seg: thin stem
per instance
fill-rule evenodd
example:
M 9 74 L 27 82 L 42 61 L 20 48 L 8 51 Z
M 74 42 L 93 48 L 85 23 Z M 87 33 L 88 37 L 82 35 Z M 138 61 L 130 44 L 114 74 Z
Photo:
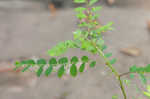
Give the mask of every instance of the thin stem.
M 128 99 L 127 98 L 124 86 L 123 87 L 123 83 L 121 79 L 121 76 L 118 77 L 118 78 L 120 85 L 121 90 L 124 97 L 124 99 Z
M 95 45 L 97 44 L 94 44 L 94 45 L 98 51 L 100 56 L 103 57 L 104 61 L 105 59 L 106 64 L 112 71 L 115 75 L 117 78 L 119 75 L 119 74 L 109 61 L 105 56 L 103 52 Z
M 102 50 L 97 47 L 96 44 L 93 43 L 93 44 L 98 51 L 100 56 L 103 57 L 106 63 L 106 64 L 111 70 L 115 75 L 117 79 L 119 82 L 120 87 L 123 95 L 124 97 L 124 99 L 127 99 L 127 97 L 124 86 L 123 85 L 123 81 L 122 83 L 121 76 L 119 74 L 109 61 L 105 56 Z
M 103 57 L 104 60 L 106 64 L 106 66 L 108 66 L 114 74 L 117 79 L 119 82 L 120 87 L 123 95 L 124 97 L 124 99 L 128 99 L 127 98 L 124 86 L 123 85 L 123 81 L 122 83 L 121 77 L 117 71 L 112 65 L 105 55 L 104 55 L 103 51 L 99 48 L 95 42 L 93 42 L 87 38 L 86 39 L 92 42 L 92 44 L 97 50 L 99 54 L 99 56 Z M 90 14 L 91 16 L 91 12 L 89 8 L 90 8 L 89 5 L 89 0 L 87 0 L 87 12 L 88 10 L 87 17 L 88 21 L 90 21 L 89 16 Z M 89 27 L 88 30 L 89 33 L 91 31 Z
M 120 73 L 120 77 L 131 74 L 133 72 L 126 72 L 121 74 Z

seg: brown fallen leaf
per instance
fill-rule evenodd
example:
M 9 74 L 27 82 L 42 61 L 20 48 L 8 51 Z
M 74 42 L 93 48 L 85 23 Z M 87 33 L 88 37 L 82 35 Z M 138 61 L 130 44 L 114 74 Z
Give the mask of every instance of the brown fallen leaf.
M 148 21 L 147 22 L 147 26 L 150 31 L 150 20 Z
M 113 5 L 115 2 L 115 0 L 107 0 L 107 2 L 109 5 Z
M 141 54 L 141 50 L 139 48 L 133 47 L 129 47 L 121 49 L 121 52 L 127 55 L 132 56 L 139 56 Z

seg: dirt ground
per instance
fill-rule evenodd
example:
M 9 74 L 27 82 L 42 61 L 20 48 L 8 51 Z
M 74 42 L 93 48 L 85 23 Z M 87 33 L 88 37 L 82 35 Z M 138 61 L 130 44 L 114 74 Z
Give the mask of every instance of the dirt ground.
M 48 58 L 47 50 L 57 43 L 65 40 L 72 39 L 72 33 L 76 28 L 76 19 L 72 8 L 67 7 L 63 9 L 59 9 L 56 14 L 56 16 L 52 16 L 51 12 L 47 10 L 44 4 L 40 2 L 34 1 L 25 0 L 21 1 L 17 0 L 9 1 L 0 0 L 0 56 L 1 66 L 3 67 L 7 65 L 7 62 L 13 62 L 14 60 L 26 58 L 37 57 L 41 57 Z M 95 69 L 88 69 L 86 72 L 75 78 L 73 78 L 66 76 L 62 79 L 58 79 L 55 74 L 51 76 L 47 77 L 36 78 L 32 73 L 26 74 L 28 73 L 23 74 L 17 73 L 18 74 L 10 73 L 0 73 L 0 99 L 111 99 L 111 96 L 115 94 L 121 94 L 117 81 L 112 78 L 113 76 L 105 66 L 102 59 L 99 60 L 98 56 L 88 55 L 99 61 Z M 103 24 L 105 24 L 111 21 L 114 22 L 114 27 L 115 29 L 104 34 L 104 38 L 108 46 L 107 52 L 113 52 L 113 57 L 117 57 L 118 60 L 115 66 L 119 72 L 124 72 L 128 71 L 128 67 L 137 64 L 138 66 L 142 66 L 150 63 L 150 33 L 147 28 L 147 20 L 150 19 L 150 0 L 117 0 L 116 4 L 110 7 L 103 3 L 103 9 L 99 12 L 101 15 L 100 19 Z M 135 99 L 147 99 L 135 90 L 137 88 L 132 84 L 138 81 L 136 78 L 132 83 L 130 87 L 126 86 L 126 90 L 129 97 L 128 99 L 133 99 L 132 95 L 135 96 Z M 136 57 L 132 57 L 121 53 L 120 49 L 128 47 L 129 46 L 134 46 L 141 50 L 142 53 Z M 78 55 L 79 56 L 87 54 L 78 50 L 72 50 L 64 55 L 68 56 Z M 140 88 L 144 89 L 140 83 L 136 83 L 140 86 Z M 123 99 L 121 95 L 119 95 L 119 99 Z

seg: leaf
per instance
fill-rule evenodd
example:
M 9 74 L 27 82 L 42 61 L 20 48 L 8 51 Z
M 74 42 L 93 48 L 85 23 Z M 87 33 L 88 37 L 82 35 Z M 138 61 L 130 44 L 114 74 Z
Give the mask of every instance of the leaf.
M 82 56 L 81 59 L 83 63 L 85 63 L 89 61 L 89 60 L 88 56 Z
M 36 73 L 39 78 L 41 74 L 42 74 L 43 70 L 43 68 L 45 66 L 40 66 L 40 67 L 37 72 L 38 73 Z
M 21 62 L 16 61 L 15 64 L 16 67 L 13 69 L 15 71 L 22 66 Z
M 30 59 L 26 61 L 26 64 L 35 65 L 36 64 L 34 60 Z
M 96 63 L 96 61 L 92 61 L 90 64 L 90 67 L 95 67 Z
M 79 30 L 75 30 L 77 31 L 73 32 L 74 36 L 74 39 L 79 39 L 81 36 L 81 32 L 83 31 Z
M 129 71 L 132 72 L 136 72 L 137 70 L 137 69 L 136 65 L 132 65 L 134 66 L 130 67 Z
M 86 0 L 74 0 L 75 3 L 86 3 Z
M 79 72 L 83 72 L 85 68 L 85 63 L 82 63 L 79 69 Z
M 102 46 L 104 45 L 104 40 L 103 39 L 98 39 L 97 44 L 97 45 Z
M 24 65 L 27 64 L 27 60 L 24 60 L 20 62 L 23 66 Z
M 79 7 L 74 9 L 76 10 L 74 11 L 78 12 L 82 12 L 87 9 L 83 7 Z
M 70 73 L 74 78 L 77 74 L 77 68 L 75 64 L 72 64 L 71 68 L 70 69 Z
M 51 73 L 53 69 L 53 65 L 51 65 L 46 69 L 45 74 L 47 76 L 49 76 Z
M 103 7 L 99 6 L 95 6 L 97 7 L 92 7 L 91 11 L 94 12 L 95 12 L 101 9 Z
M 42 59 L 37 60 L 37 65 L 46 65 L 46 60 L 41 58 Z
M 107 58 L 111 57 L 112 55 L 112 53 L 106 53 L 105 56 Z
M 21 71 L 24 72 L 30 68 L 31 66 L 32 65 L 28 65 Z
M 90 44 L 92 43 L 86 40 L 82 41 L 82 43 L 81 48 L 84 49 L 89 50 L 93 49 L 92 45 Z
M 150 85 L 147 85 L 147 90 L 150 94 Z
M 71 64 L 76 64 L 79 60 L 77 56 L 73 56 L 71 59 Z
M 146 78 L 143 74 L 139 74 L 141 82 L 144 84 L 148 83 L 147 82 L 147 79 Z
M 52 65 L 56 65 L 57 63 L 57 62 L 56 58 L 52 58 L 49 60 L 49 64 Z
M 77 18 L 79 19 L 83 19 L 87 17 L 84 13 L 80 12 L 81 13 L 76 14 Z
M 58 73 L 57 74 L 59 78 L 61 78 L 65 72 L 65 69 L 63 64 L 58 70 Z
M 76 42 L 72 40 L 69 40 L 65 41 L 65 46 L 67 49 L 70 48 L 77 48 Z
M 113 99 L 118 99 L 118 96 L 117 95 L 113 95 L 112 98 Z
M 60 64 L 67 64 L 68 62 L 68 58 L 67 57 L 63 57 L 59 59 L 58 62 Z
M 106 45 L 102 45 L 101 50 L 103 51 L 108 48 L 107 47 Z
M 96 3 L 97 2 L 99 1 L 97 0 L 90 0 L 89 4 L 90 6 Z
M 98 33 L 106 32 L 108 30 L 112 30 L 114 28 L 111 27 L 113 23 L 114 22 L 109 22 L 109 23 L 101 27 L 96 30 Z
M 116 58 L 112 58 L 114 59 L 110 60 L 110 64 L 115 64 L 117 60 Z
M 144 95 L 150 98 L 150 93 L 148 92 L 143 92 Z
M 133 79 L 134 78 L 134 74 L 130 74 L 130 78 Z
M 55 46 L 49 50 L 48 49 L 48 54 L 51 56 L 58 56 L 66 52 L 68 48 L 65 46 L 65 42 L 61 42 L 59 43 Z
M 150 72 L 150 64 L 148 64 L 145 69 L 145 72 Z

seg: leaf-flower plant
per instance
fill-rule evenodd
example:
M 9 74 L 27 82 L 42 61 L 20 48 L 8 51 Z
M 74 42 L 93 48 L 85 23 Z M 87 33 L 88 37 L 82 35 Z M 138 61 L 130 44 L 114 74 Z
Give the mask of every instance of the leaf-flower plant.
M 139 75 L 144 83 L 146 83 L 146 78 L 143 74 L 150 72 L 150 65 L 148 65 L 144 67 L 138 67 L 135 65 L 130 68 L 128 72 L 124 73 L 119 73 L 113 65 L 117 62 L 115 58 L 111 59 L 108 57 L 112 57 L 112 53 L 104 53 L 104 51 L 107 47 L 103 39 L 102 33 L 112 29 L 112 25 L 113 23 L 111 22 L 105 25 L 101 25 L 99 21 L 98 20 L 99 16 L 96 12 L 100 10 L 102 6 L 95 6 L 95 3 L 99 1 L 97 0 L 74 0 L 75 3 L 81 3 L 86 5 L 83 7 L 79 7 L 75 8 L 76 16 L 79 20 L 78 24 L 78 28 L 74 33 L 73 31 L 74 38 L 73 40 L 69 40 L 62 42 L 61 42 L 49 50 L 48 49 L 48 54 L 53 57 L 51 58 L 50 58 L 48 62 L 44 59 L 39 59 L 36 61 L 31 59 L 18 62 L 15 63 L 16 67 L 15 70 L 16 70 L 21 67 L 23 67 L 22 72 L 24 72 L 29 69 L 36 66 L 37 68 L 36 73 L 39 78 L 42 73 L 43 73 L 47 76 L 48 76 L 53 72 L 57 72 L 58 77 L 60 77 L 60 78 L 69 70 L 71 76 L 75 77 L 78 73 L 79 72 L 84 72 L 86 66 L 88 65 L 92 68 L 96 65 L 96 61 L 94 61 L 87 56 L 81 56 L 83 57 L 79 58 L 76 56 L 71 57 L 70 59 L 66 57 L 62 57 L 58 59 L 54 57 L 59 56 L 66 52 L 68 49 L 73 48 L 77 48 L 83 51 L 86 51 L 95 55 L 96 54 L 103 58 L 104 61 L 106 65 L 111 71 L 112 72 L 119 83 L 119 84 L 123 97 L 122 99 L 128 99 L 122 78 L 125 75 L 130 75 L 132 78 L 136 72 Z M 78 69 L 77 63 L 78 63 L 81 62 L 81 64 L 79 68 Z M 113 96 L 112 99 L 117 99 L 117 96 Z M 46 68 L 45 70 L 45 66 L 47 66 Z M 145 94 L 149 94 L 147 93 L 145 92 Z

